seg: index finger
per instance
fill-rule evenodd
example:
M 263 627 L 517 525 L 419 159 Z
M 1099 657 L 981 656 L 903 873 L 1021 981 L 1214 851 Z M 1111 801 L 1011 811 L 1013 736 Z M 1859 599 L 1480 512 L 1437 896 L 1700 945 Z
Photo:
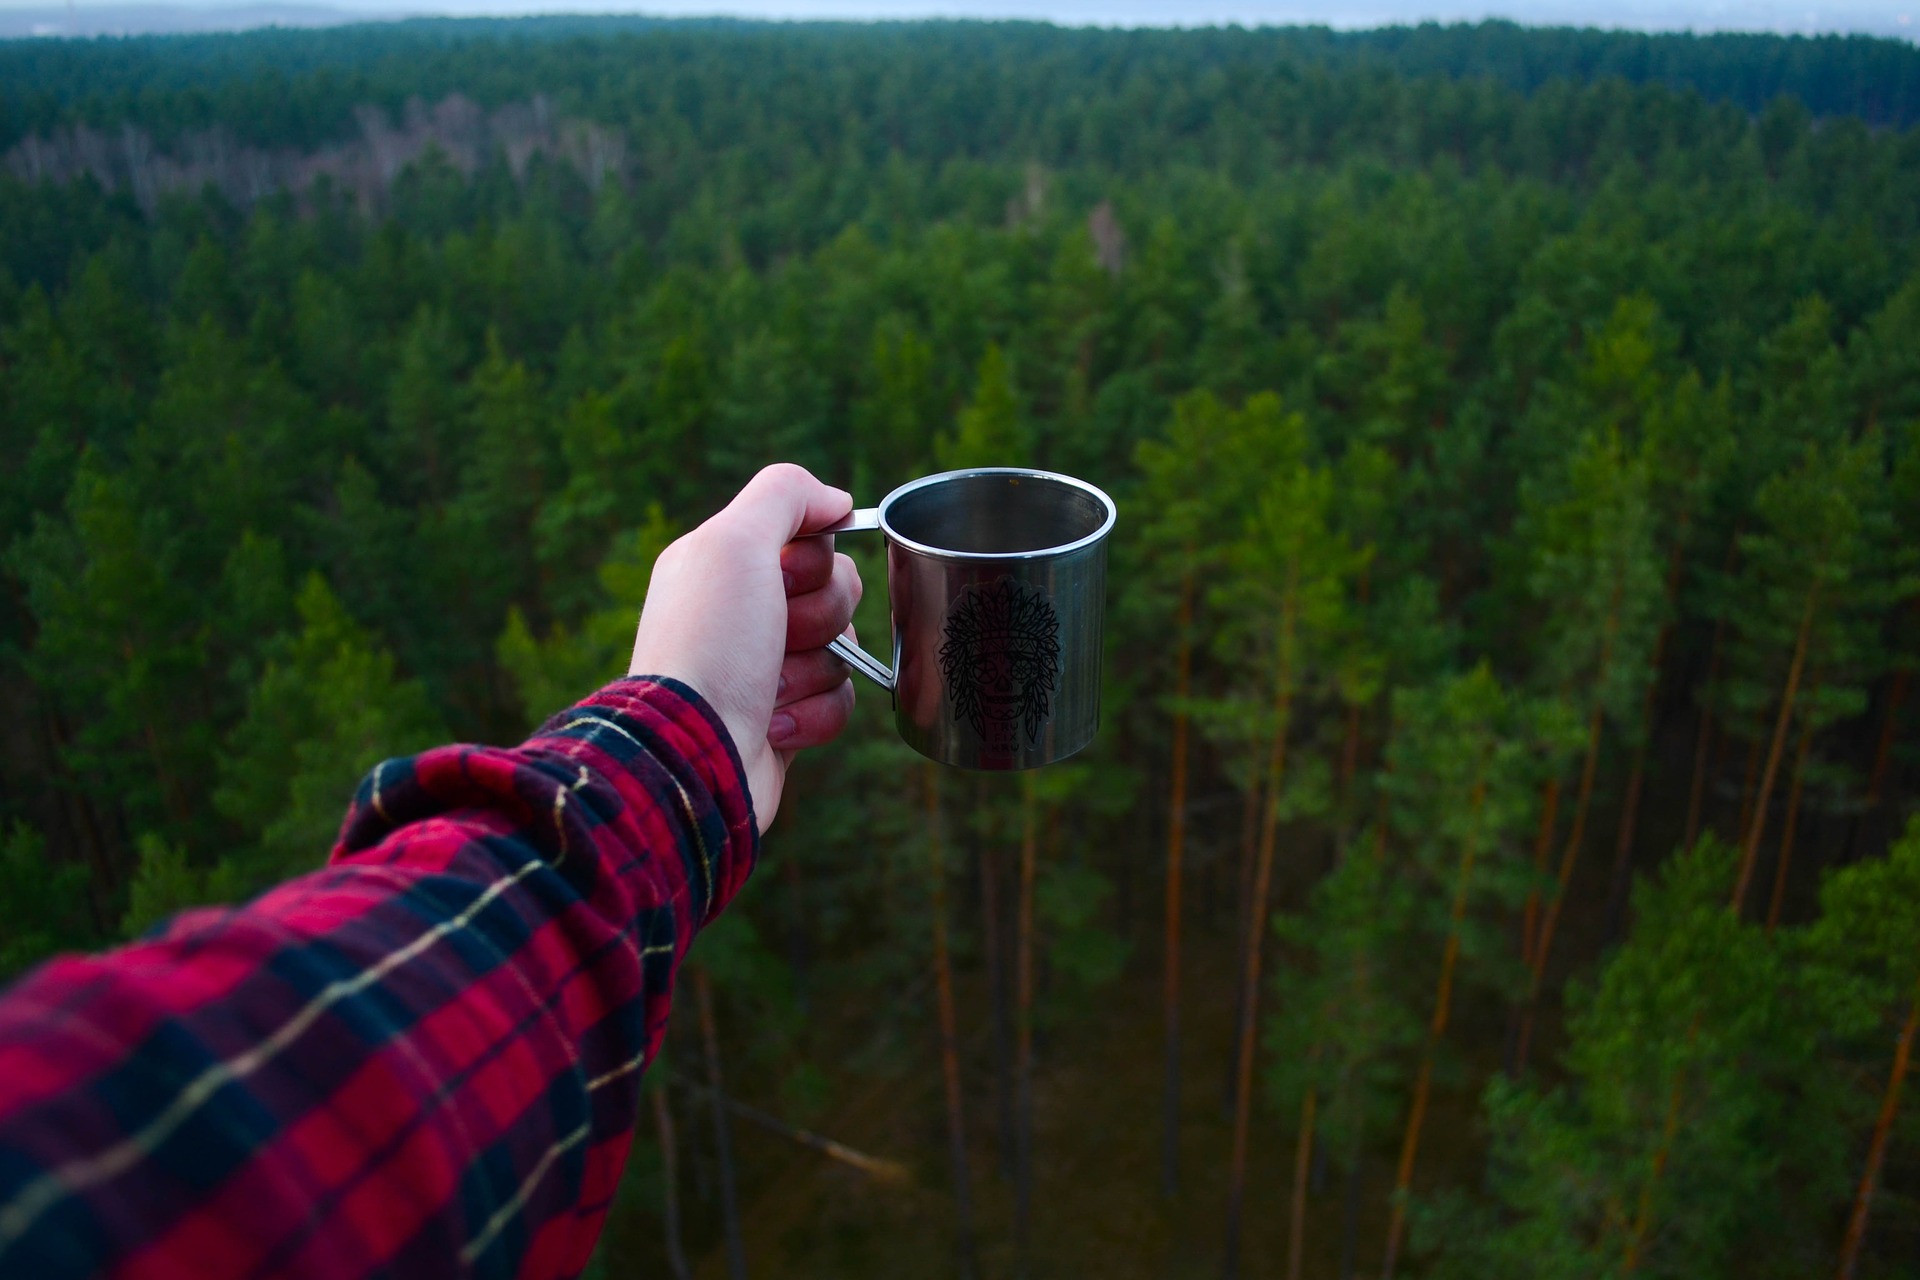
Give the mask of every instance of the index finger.
M 802 533 L 827 526 L 851 512 L 854 503 L 850 493 L 823 483 L 797 464 L 781 463 L 762 468 L 729 504 L 725 513 L 731 523 L 752 539 L 770 547 L 783 545 Z

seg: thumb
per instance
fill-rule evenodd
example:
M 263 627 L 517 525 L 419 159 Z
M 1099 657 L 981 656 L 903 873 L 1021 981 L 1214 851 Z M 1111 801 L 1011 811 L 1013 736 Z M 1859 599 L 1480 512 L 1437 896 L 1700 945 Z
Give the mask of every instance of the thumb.
M 776 463 L 761 470 L 727 506 L 725 515 L 744 535 L 766 546 L 778 548 L 802 533 L 826 526 L 848 514 L 854 508 L 851 493 L 822 483 L 804 468 L 792 463 Z

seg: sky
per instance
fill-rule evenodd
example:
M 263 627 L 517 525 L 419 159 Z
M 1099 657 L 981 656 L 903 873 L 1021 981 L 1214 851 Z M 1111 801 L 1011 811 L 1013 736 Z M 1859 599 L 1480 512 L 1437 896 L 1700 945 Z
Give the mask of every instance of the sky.
M 1132 26 L 1287 25 L 1310 23 L 1349 28 L 1429 21 L 1458 22 L 1499 16 L 1531 24 L 1658 30 L 1736 30 L 1793 33 L 1852 32 L 1920 39 L 1920 0 L 1490 0 L 1332 0 L 1318 4 L 1295 0 L 950 0 L 609 0 L 256 0 L 24 0 L 0 0 L 0 36 L 124 30 L 174 30 L 250 26 L 269 21 L 306 25 L 342 19 L 430 14 L 502 16 L 544 12 L 618 12 L 681 16 L 724 15 L 768 19 L 1028 18 L 1068 25 Z

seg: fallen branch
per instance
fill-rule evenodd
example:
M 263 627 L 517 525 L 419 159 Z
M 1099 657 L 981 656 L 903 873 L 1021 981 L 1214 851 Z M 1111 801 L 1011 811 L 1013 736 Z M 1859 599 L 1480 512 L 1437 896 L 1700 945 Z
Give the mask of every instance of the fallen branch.
M 883 1182 L 906 1182 L 911 1176 L 908 1167 L 900 1161 L 868 1155 L 831 1139 L 788 1124 L 765 1112 L 725 1095 L 718 1095 L 719 1102 L 735 1115 L 863 1172 Z M 674 1083 L 710 1099 L 716 1095 L 712 1089 L 677 1072 L 669 1072 Z

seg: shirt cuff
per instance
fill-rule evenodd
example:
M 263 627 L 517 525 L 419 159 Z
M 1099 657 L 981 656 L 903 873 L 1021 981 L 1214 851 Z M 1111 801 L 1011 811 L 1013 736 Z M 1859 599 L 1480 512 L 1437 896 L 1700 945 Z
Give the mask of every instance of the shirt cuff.
M 697 785 L 686 797 L 690 809 L 685 817 L 699 827 L 717 826 L 724 835 L 724 851 L 717 868 L 713 890 L 701 923 L 709 922 L 743 886 L 757 861 L 761 841 L 742 758 L 722 718 L 706 699 L 684 682 L 670 677 L 641 674 L 618 679 L 568 710 L 553 717 L 525 745 L 533 747 L 584 711 L 609 712 L 639 731 L 652 753 L 677 755 Z M 661 760 L 675 776 L 684 776 L 669 760 Z

